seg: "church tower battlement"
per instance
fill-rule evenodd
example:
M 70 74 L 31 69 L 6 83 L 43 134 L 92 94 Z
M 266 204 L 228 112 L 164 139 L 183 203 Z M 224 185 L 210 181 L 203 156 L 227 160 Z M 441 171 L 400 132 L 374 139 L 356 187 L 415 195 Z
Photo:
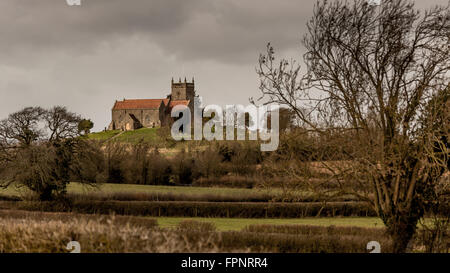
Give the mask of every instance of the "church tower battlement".
M 193 100 L 195 96 L 195 86 L 194 79 L 193 77 L 192 82 L 187 82 L 185 77 L 184 82 L 182 82 L 180 77 L 178 84 L 174 82 L 173 78 L 172 77 L 171 90 L 171 99 L 174 100 Z

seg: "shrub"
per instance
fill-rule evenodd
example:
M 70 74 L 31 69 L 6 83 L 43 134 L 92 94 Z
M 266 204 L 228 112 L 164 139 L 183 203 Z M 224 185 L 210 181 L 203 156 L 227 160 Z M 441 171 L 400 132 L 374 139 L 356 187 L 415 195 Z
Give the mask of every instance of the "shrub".
M 218 246 L 220 249 L 235 248 L 246 248 L 251 252 L 264 252 L 287 253 L 366 253 L 366 246 L 369 241 L 376 240 L 382 245 L 382 252 L 392 252 L 392 244 L 387 236 L 363 236 L 341 235 L 303 235 L 281 234 L 264 234 L 264 236 L 258 233 L 246 232 L 224 232 Z
M 320 203 L 245 203 L 235 202 L 231 203 L 217 202 L 175 202 L 125 201 L 74 201 L 70 206 L 64 205 L 59 205 L 54 202 L 40 202 L 24 201 L 22 202 L 10 203 L 0 202 L 0 205 L 18 209 L 44 211 L 67 211 L 92 214 L 92 213 L 105 214 L 113 213 L 121 215 L 157 216 L 178 217 L 223 217 L 246 218 L 295 218 L 319 216 L 376 216 L 376 214 L 368 204 L 363 202 L 331 202 L 326 204 Z
M 125 179 L 124 176 L 125 176 L 124 171 L 123 164 L 127 159 L 127 153 L 125 145 L 117 142 L 107 142 L 105 145 L 105 151 L 107 175 L 107 182 L 112 183 L 123 183 Z
M 251 225 L 247 226 L 242 230 L 247 232 L 268 233 L 288 234 L 295 235 L 341 235 L 364 236 L 384 236 L 386 231 L 384 228 L 368 228 L 348 226 L 337 227 L 332 225 L 333 226 L 323 226 L 301 225 L 276 225 L 264 224 L 262 225 Z
M 199 175 L 195 168 L 195 160 L 190 153 L 188 153 L 183 150 L 171 161 L 173 168 L 172 168 L 174 180 L 173 182 L 176 184 L 192 184 L 193 180 Z
M 102 224 L 123 225 L 129 225 L 142 227 L 147 228 L 157 228 L 158 226 L 157 220 L 145 217 L 135 217 L 129 216 L 111 215 L 113 216 L 83 214 L 71 213 L 64 213 L 42 212 L 33 211 L 11 210 L 0 210 L 0 218 L 5 219 L 24 219 L 28 220 L 49 221 L 64 221 L 62 222 L 70 221 L 74 219 L 90 220 L 97 221 Z
M 81 253 L 98 253 L 151 252 L 216 252 L 220 249 L 215 246 L 217 234 L 202 234 L 195 236 L 188 234 L 181 234 L 177 232 L 157 230 L 133 225 L 115 225 L 113 219 L 107 219 L 106 223 L 96 219 L 73 218 L 67 221 L 55 220 L 48 221 L 33 219 L 1 219 L 0 224 L 0 252 L 22 253 L 51 252 L 67 253 L 66 246 L 68 242 L 75 240 L 81 244 Z
M 140 142 L 129 146 L 129 151 L 126 152 L 126 159 L 121 164 L 124 182 L 130 184 L 148 184 L 147 179 L 148 179 L 149 165 L 151 161 L 149 156 L 150 150 L 150 146 L 146 143 Z
M 222 176 L 227 173 L 222 166 L 221 161 L 222 163 L 222 158 L 220 154 L 214 149 L 210 145 L 206 150 L 202 151 L 197 151 L 195 154 L 195 167 L 200 176 L 206 178 L 213 177 L 213 178 Z
M 191 201 L 214 202 L 269 202 L 275 197 L 268 193 L 259 192 L 244 193 L 234 193 L 226 194 L 214 193 L 194 194 L 174 193 L 170 192 L 164 193 L 144 193 L 128 192 L 106 193 L 68 193 L 67 197 L 71 200 L 76 201 L 150 201 Z M 12 198 L 8 200 L 14 201 Z M 18 201 L 19 199 L 14 199 Z
M 164 156 L 160 154 L 157 148 L 150 153 L 149 157 L 147 171 L 147 184 L 154 185 L 170 185 L 170 178 L 172 170 L 170 161 Z
M 225 176 L 209 178 L 201 177 L 197 179 L 193 182 L 193 186 L 204 187 L 218 186 L 219 187 L 242 188 L 246 188 L 250 189 L 255 187 L 258 183 L 259 177 L 250 177 L 244 176 L 229 175 Z
M 177 225 L 177 229 L 182 231 L 186 231 L 191 232 L 189 231 L 207 232 L 211 232 L 216 231 L 216 227 L 214 223 L 210 222 L 206 222 L 191 220 L 183 220 Z

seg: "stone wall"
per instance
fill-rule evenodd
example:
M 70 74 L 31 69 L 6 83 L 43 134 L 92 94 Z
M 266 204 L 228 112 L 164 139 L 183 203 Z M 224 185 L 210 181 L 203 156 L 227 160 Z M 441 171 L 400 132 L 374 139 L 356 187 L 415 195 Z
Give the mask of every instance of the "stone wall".
M 158 127 L 162 126 L 161 125 L 160 109 L 148 109 L 116 110 L 112 109 L 112 122 L 109 129 L 124 130 L 132 130 L 136 129 L 140 127 L 147 127 L 149 128 Z

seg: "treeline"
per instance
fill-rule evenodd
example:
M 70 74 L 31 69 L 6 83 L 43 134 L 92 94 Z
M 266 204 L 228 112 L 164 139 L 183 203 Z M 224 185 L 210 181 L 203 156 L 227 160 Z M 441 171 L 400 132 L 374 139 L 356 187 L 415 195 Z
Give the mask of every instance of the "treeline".
M 278 203 L 262 203 L 250 202 L 246 203 L 236 202 L 213 202 L 157 201 L 84 201 L 53 202 L 40 202 L 34 201 L 12 202 L 1 202 L 0 205 L 5 208 L 34 211 L 61 212 L 72 212 L 86 214 L 108 214 L 138 216 L 169 217 L 210 217 L 233 218 L 291 218 L 314 217 L 356 216 L 371 217 L 376 216 L 375 212 L 366 202 L 330 202 Z
M 255 175 L 257 171 L 257 165 L 262 162 L 262 154 L 256 144 L 246 142 L 240 143 L 214 144 L 198 149 L 183 149 L 172 156 L 161 152 L 159 148 L 150 145 L 146 143 L 126 144 L 117 142 L 97 143 L 97 157 L 88 159 L 97 161 L 91 162 L 92 168 L 85 168 L 83 177 L 90 177 L 100 183 L 118 183 L 152 185 L 188 185 L 201 178 L 205 179 L 222 177 L 231 174 L 243 177 L 250 177 Z M 73 176 L 73 181 L 77 181 L 77 177 Z M 96 166 L 102 166 L 101 170 Z
M 88 164 L 93 167 L 86 166 L 82 177 L 89 177 L 97 182 L 154 185 L 184 185 L 242 187 L 251 188 L 264 178 L 268 178 L 266 182 L 275 183 L 282 181 L 292 180 L 293 176 L 286 171 L 290 164 L 308 163 L 326 160 L 349 160 L 352 153 L 351 136 L 333 133 L 323 136 L 312 135 L 298 129 L 282 133 L 280 137 L 280 148 L 274 152 L 261 152 L 259 141 L 219 141 L 209 142 L 205 145 L 191 145 L 187 144 L 180 150 L 163 151 L 159 148 L 144 142 L 129 144 L 114 141 L 106 142 L 93 142 L 96 147 L 98 158 L 88 158 L 95 161 Z M 312 169 L 306 173 L 308 177 L 323 178 L 324 174 Z M 343 145 L 345 139 L 349 145 Z M 104 166 L 100 172 L 98 166 Z M 336 145 L 337 141 L 342 145 Z M 309 168 L 305 164 L 303 168 Z M 74 182 L 77 178 L 73 177 Z

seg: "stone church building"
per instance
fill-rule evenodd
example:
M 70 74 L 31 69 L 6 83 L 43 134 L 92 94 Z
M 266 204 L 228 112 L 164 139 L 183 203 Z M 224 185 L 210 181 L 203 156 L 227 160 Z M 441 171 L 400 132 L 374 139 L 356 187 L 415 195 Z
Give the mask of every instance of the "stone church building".
M 119 130 L 126 131 L 133 130 L 145 127 L 150 128 L 165 126 L 169 126 L 172 119 L 170 116 L 172 108 L 177 105 L 187 105 L 191 110 L 192 114 L 195 94 L 194 78 L 191 82 L 187 82 L 186 79 L 182 83 L 181 78 L 177 84 L 172 79 L 171 88 L 171 94 L 164 99 L 124 99 L 121 101 L 116 101 L 112 109 L 112 120 L 107 130 Z

